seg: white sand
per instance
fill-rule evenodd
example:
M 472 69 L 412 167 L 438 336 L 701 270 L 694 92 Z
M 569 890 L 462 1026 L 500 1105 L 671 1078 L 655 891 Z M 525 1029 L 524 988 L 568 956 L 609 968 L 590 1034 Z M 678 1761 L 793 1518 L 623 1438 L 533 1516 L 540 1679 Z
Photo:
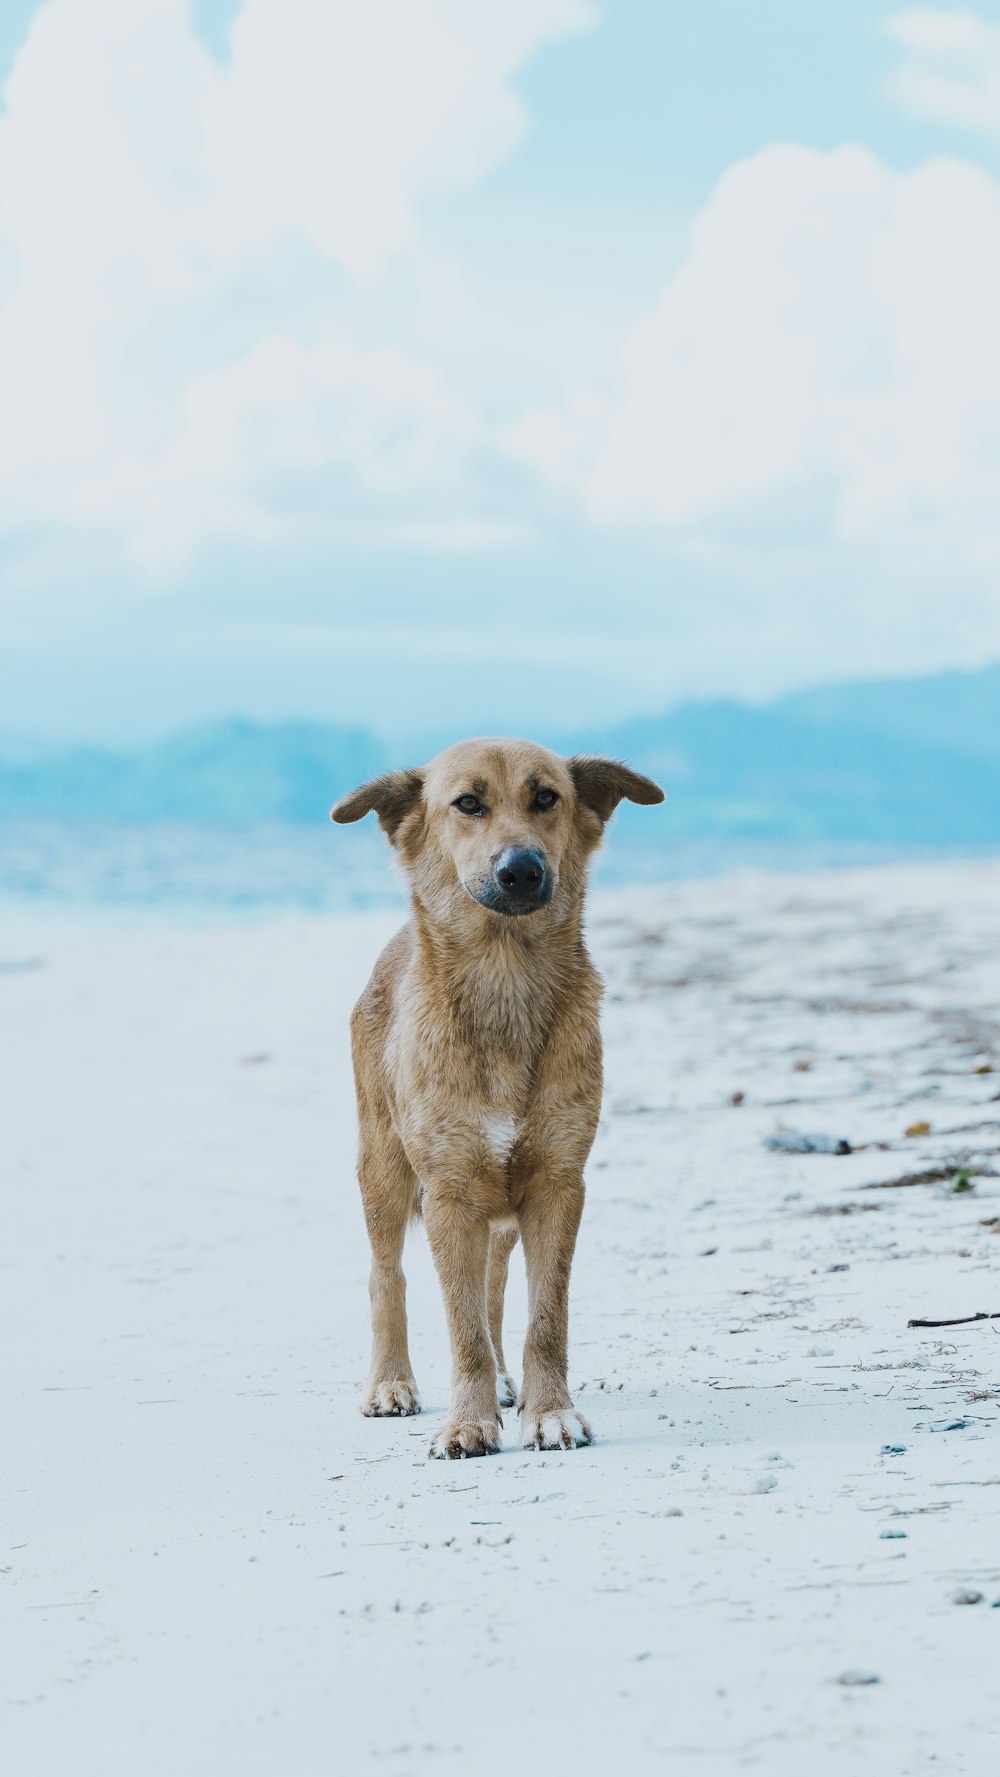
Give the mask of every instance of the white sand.
M 355 1408 L 367 1360 L 366 1246 L 353 1170 L 354 1126 L 345 1021 L 391 919 L 297 920 L 199 930 L 24 916 L 5 920 L 0 948 L 3 1180 L 0 1747 L 14 1777 L 286 1777 L 522 1770 L 900 1777 L 996 1771 L 1000 1687 L 1000 1321 L 933 1332 L 906 1329 L 908 1318 L 1000 1311 L 1000 1235 L 979 1224 L 1000 1212 L 1000 1181 L 981 1175 L 973 1194 L 863 1187 L 962 1153 L 1000 1171 L 1000 1075 L 972 1071 L 1000 1055 L 1000 864 L 677 886 L 607 901 L 594 911 L 592 943 L 608 978 L 606 1103 L 574 1278 L 571 1383 L 600 1440 L 591 1451 L 525 1455 L 509 1412 L 502 1456 L 463 1464 L 428 1463 L 426 1446 L 446 1404 L 448 1365 L 441 1306 L 422 1234 L 408 1248 L 414 1360 L 426 1407 L 420 1420 L 365 1422 Z M 779 1125 L 892 1144 L 843 1157 L 774 1155 L 761 1144 Z M 509 1352 L 524 1333 L 523 1279 L 517 1267 Z

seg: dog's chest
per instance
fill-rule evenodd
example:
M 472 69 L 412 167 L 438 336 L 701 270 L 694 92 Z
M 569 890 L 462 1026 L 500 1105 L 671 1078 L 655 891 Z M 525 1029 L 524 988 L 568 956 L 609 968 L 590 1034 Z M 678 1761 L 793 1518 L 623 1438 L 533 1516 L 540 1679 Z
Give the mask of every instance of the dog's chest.
M 462 1154 L 473 1171 L 491 1164 L 505 1170 L 512 1161 L 530 1106 L 538 1061 L 547 1035 L 537 1002 L 529 1009 L 520 984 L 469 982 L 462 993 L 443 993 L 440 983 L 417 979 L 401 999 L 386 1055 L 396 1122 L 413 1163 L 448 1164 Z
M 520 1126 L 518 1118 L 512 1114 L 503 1115 L 486 1113 L 482 1120 L 483 1134 L 488 1148 L 498 1162 L 505 1165 L 509 1160 L 518 1137 Z

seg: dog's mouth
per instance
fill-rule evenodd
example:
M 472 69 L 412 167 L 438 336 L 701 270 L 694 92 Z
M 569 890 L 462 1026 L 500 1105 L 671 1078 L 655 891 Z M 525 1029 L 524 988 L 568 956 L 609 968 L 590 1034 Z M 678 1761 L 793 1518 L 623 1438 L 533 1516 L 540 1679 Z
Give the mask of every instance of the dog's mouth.
M 497 887 L 492 883 L 484 883 L 480 887 L 472 888 L 465 882 L 473 899 L 493 913 L 505 913 L 514 919 L 525 913 L 534 913 L 548 905 L 552 898 L 552 882 L 538 894 L 520 894 Z

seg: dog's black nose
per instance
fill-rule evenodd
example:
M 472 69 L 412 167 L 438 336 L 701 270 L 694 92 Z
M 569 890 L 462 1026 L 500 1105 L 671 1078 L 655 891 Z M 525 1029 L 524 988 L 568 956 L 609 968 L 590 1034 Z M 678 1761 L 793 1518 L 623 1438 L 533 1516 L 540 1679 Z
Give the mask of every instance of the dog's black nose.
M 510 849 L 504 851 L 497 860 L 495 868 L 496 879 L 504 893 L 524 897 L 534 897 L 541 894 L 546 881 L 546 868 L 542 859 L 530 849 Z

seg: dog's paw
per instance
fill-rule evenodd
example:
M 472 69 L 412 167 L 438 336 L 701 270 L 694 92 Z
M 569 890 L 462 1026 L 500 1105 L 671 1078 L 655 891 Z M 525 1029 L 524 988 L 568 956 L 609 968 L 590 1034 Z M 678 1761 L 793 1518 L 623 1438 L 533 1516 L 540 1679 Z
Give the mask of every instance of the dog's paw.
M 593 1441 L 591 1428 L 586 1418 L 574 1408 L 567 1408 L 556 1412 L 536 1413 L 524 1412 L 522 1431 L 522 1443 L 524 1448 L 530 1450 L 570 1450 L 583 1445 L 588 1445 Z
M 500 1446 L 500 1423 L 498 1418 L 471 1421 L 447 1422 L 439 1429 L 432 1440 L 429 1453 L 431 1458 L 456 1460 L 498 1453 Z
M 368 1391 L 361 1404 L 361 1412 L 367 1417 L 397 1416 L 407 1416 L 419 1414 L 421 1410 L 420 1396 L 415 1381 L 411 1378 L 382 1381 Z
M 516 1386 L 512 1378 L 507 1374 L 499 1373 L 497 1379 L 498 1399 L 500 1408 L 509 1408 L 517 1405 L 518 1395 Z

